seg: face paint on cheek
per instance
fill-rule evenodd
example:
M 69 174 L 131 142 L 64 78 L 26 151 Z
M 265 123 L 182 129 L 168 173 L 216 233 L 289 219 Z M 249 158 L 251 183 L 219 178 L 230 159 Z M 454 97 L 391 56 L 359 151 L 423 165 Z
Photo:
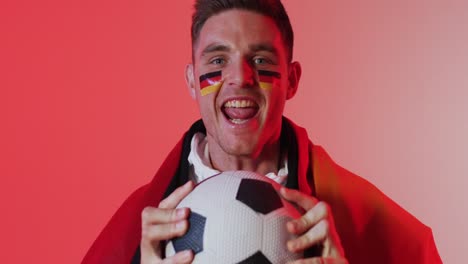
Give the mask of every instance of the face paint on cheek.
M 270 90 L 273 88 L 273 84 L 275 81 L 279 81 L 281 77 L 280 73 L 272 71 L 260 70 L 258 70 L 259 82 L 260 89 L 261 88 L 266 90 Z
M 207 73 L 202 75 L 199 77 L 200 85 L 200 92 L 202 96 L 203 96 L 216 92 L 221 88 L 222 84 L 222 73 L 221 71 L 217 71 L 215 72 Z

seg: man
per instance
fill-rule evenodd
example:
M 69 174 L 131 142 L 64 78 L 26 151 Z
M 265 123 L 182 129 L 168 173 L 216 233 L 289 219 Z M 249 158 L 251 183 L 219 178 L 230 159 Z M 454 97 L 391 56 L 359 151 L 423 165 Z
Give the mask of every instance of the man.
M 191 251 L 180 252 L 169 258 L 164 258 L 162 242 L 183 235 L 188 229 L 187 217 L 190 213 L 189 208 L 173 209 L 192 189 L 195 184 L 221 171 L 234 170 L 249 170 L 265 175 L 284 185 L 280 195 L 304 209 L 304 216 L 288 223 L 285 229 L 299 236 L 285 245 L 291 252 L 304 252 L 304 259 L 294 263 L 388 263 L 441 263 L 430 230 L 367 182 L 336 165 L 321 148 L 312 144 L 304 130 L 282 116 L 285 102 L 296 94 L 301 74 L 300 64 L 292 61 L 293 33 L 288 16 L 279 0 L 197 0 L 192 23 L 192 63 L 186 67 L 186 80 L 191 95 L 197 101 L 202 120 L 195 123 L 169 155 L 152 181 L 135 192 L 120 208 L 98 238 L 84 259 L 83 263 L 190 263 L 194 257 Z

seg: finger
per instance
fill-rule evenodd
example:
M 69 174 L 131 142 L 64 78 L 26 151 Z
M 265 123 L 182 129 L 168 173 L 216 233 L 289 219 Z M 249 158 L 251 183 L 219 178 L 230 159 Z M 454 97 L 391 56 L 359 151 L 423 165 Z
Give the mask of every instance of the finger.
M 194 256 L 192 251 L 190 250 L 186 250 L 179 252 L 172 256 L 165 259 L 160 263 L 162 264 L 176 264 L 191 263 L 193 260 Z
M 155 241 L 159 241 L 171 239 L 175 237 L 179 237 L 185 234 L 188 228 L 188 220 L 183 220 L 174 223 L 142 226 L 142 243 L 146 243 L 151 244 Z
M 158 207 L 168 209 L 175 208 L 186 195 L 192 191 L 194 185 L 192 181 L 189 180 L 189 181 L 182 186 L 178 188 L 172 193 L 170 195 L 160 202 Z
M 150 224 L 154 224 L 167 223 L 179 221 L 187 218 L 190 212 L 190 208 L 167 209 L 158 208 L 152 207 L 145 207 L 142 212 L 141 217 L 142 221 L 142 225 Z
M 315 198 L 304 194 L 299 191 L 290 189 L 281 186 L 280 193 L 287 201 L 294 202 L 307 211 L 314 207 L 318 202 L 319 201 Z
M 328 206 L 325 202 L 319 201 L 313 208 L 308 211 L 301 217 L 297 219 L 288 222 L 287 227 L 288 231 L 294 234 L 301 234 L 308 230 L 318 223 L 321 219 L 327 219 L 329 214 L 329 210 Z
M 297 252 L 302 251 L 315 245 L 321 243 L 327 239 L 329 232 L 330 225 L 327 219 L 322 219 L 313 227 L 305 233 L 299 237 L 288 241 L 287 244 L 287 248 L 292 252 Z

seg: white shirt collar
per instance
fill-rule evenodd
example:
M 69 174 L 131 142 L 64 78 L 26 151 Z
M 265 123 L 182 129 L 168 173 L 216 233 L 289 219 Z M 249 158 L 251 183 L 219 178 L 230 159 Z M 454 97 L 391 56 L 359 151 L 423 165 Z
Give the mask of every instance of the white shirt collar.
M 191 150 L 188 157 L 188 161 L 190 165 L 190 173 L 189 177 L 196 183 L 198 183 L 221 172 L 212 167 L 209 155 L 208 148 L 208 143 L 206 137 L 203 133 L 197 133 L 192 137 L 191 144 Z M 266 174 L 265 176 L 271 179 L 280 184 L 285 185 L 286 183 L 288 172 L 287 159 L 287 155 L 284 155 L 283 160 L 283 167 L 278 170 L 278 174 L 271 172 Z

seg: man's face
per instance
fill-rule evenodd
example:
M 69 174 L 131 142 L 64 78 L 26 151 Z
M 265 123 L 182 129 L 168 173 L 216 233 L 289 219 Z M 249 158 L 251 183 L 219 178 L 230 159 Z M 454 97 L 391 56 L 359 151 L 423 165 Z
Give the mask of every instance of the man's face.
M 197 100 L 202 118 L 206 127 L 208 140 L 210 147 L 219 147 L 225 153 L 230 155 L 256 158 L 267 144 L 275 144 L 279 138 L 281 127 L 281 118 L 286 100 L 292 97 L 296 91 L 301 67 L 296 63 L 288 64 L 286 50 L 279 31 L 273 20 L 265 16 L 253 12 L 241 10 L 229 10 L 211 17 L 207 20 L 202 28 L 197 42 L 194 47 L 194 64 L 187 67 L 187 81 L 193 95 Z

